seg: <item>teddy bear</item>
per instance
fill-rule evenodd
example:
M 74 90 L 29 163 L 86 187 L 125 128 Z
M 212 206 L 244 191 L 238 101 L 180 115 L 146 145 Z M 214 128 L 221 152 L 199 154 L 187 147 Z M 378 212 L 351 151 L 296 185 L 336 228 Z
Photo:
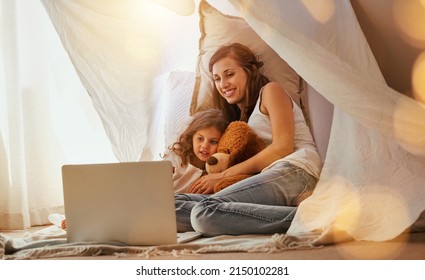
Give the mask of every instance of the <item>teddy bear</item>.
M 265 143 L 253 130 L 246 122 L 240 121 L 232 121 L 222 135 L 219 141 L 216 153 L 212 155 L 206 162 L 206 173 L 217 173 L 222 171 L 253 156 L 265 148 Z M 251 176 L 250 174 L 243 174 L 239 175 L 236 175 L 224 178 L 217 182 L 214 187 L 214 193 L 215 193 L 235 183 Z

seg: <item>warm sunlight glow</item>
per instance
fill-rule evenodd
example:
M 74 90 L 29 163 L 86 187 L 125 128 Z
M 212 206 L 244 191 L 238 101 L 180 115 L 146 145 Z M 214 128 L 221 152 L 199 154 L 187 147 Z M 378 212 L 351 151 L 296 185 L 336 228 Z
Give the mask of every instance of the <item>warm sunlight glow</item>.
M 394 123 L 394 135 L 401 147 L 402 147 L 407 151 L 413 154 L 425 156 L 425 106 L 416 103 L 412 100 L 406 99 L 400 99 L 395 108 L 393 121 Z
M 151 69 L 163 66 L 165 61 L 171 64 L 175 61 L 182 61 L 181 65 L 190 64 L 191 69 L 193 64 L 187 56 L 187 52 L 193 49 L 196 51 L 194 55 L 190 54 L 190 58 L 196 59 L 199 27 L 195 15 L 189 16 L 182 16 L 160 5 L 156 1 L 144 0 L 146 1 L 134 0 L 128 6 L 125 15 L 129 20 L 122 21 L 127 25 L 121 27 L 122 32 L 114 38 L 121 38 L 119 43 L 122 43 L 130 58 L 134 59 L 139 63 L 143 63 L 145 70 L 152 71 Z M 166 53 L 174 53 L 179 54 L 165 57 Z M 181 1 L 174 1 L 179 3 Z
M 131 32 L 126 32 L 125 41 L 125 49 L 132 58 L 142 62 L 151 64 L 153 59 L 158 57 L 158 53 L 157 40 L 152 39 L 154 38 L 149 38 L 149 36 L 143 35 L 137 35 L 137 33 Z
M 192 15 L 195 9 L 195 4 L 193 0 L 177 0 L 179 1 L 173 0 L 152 0 L 155 2 L 172 11 L 182 16 L 187 16 Z
M 393 4 L 393 12 L 396 24 L 403 34 L 406 41 L 413 46 L 421 48 L 425 48 L 425 0 L 417 1 L 395 0 Z
M 413 68 L 412 80 L 413 90 L 414 95 L 416 99 L 417 100 L 422 103 L 425 104 L 425 52 L 422 52 L 418 57 L 415 62 Z
M 126 50 L 131 58 L 135 59 L 149 65 L 156 59 L 158 64 L 158 52 L 160 47 L 157 45 L 161 43 L 164 32 L 166 32 L 167 25 L 167 21 L 162 20 L 170 17 L 171 12 L 152 1 L 133 1 L 128 7 L 127 15 L 130 20 L 127 26 L 123 27 L 122 34 L 118 34 L 122 39 Z
M 368 186 L 368 196 L 362 196 L 361 204 L 375 205 L 376 209 L 376 215 L 369 216 L 369 220 L 363 218 L 363 220 L 357 222 L 363 227 L 377 223 L 379 223 L 381 219 L 385 219 L 387 213 L 382 213 L 378 205 L 393 205 L 393 208 L 398 210 L 397 214 L 392 213 L 392 215 L 399 215 L 395 217 L 391 217 L 391 219 L 398 220 L 408 220 L 406 209 L 405 201 L 401 200 L 401 196 L 396 192 L 384 186 Z M 381 250 L 364 250 L 364 247 L 360 248 L 359 246 L 345 246 L 345 244 L 337 244 L 337 248 L 341 254 L 347 259 L 391 259 L 398 256 L 405 245 L 405 241 L 399 236 L 397 242 L 384 243 L 380 249 Z
M 305 7 L 316 20 L 321 23 L 325 23 L 332 17 L 335 12 L 335 0 L 302 0 L 302 2 Z

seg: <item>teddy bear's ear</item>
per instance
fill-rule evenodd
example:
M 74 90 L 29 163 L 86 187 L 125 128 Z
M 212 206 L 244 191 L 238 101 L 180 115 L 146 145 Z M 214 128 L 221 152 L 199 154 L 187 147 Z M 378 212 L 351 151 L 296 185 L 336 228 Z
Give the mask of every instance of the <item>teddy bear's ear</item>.
M 221 137 L 217 148 L 217 152 L 229 154 L 233 153 L 236 147 L 240 147 L 239 146 L 242 140 L 243 141 L 248 129 L 250 129 L 246 123 L 241 121 L 232 121 L 228 126 L 224 132 Z

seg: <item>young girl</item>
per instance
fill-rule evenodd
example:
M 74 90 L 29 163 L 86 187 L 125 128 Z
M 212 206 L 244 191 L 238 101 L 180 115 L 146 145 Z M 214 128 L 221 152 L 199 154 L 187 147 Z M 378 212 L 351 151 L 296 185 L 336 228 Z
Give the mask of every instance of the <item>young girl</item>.
M 243 45 L 236 43 L 220 48 L 211 58 L 209 68 L 215 84 L 214 99 L 217 108 L 222 110 L 229 121 L 238 120 L 246 121 L 263 140 L 267 143 L 267 147 L 255 156 L 220 173 L 206 175 L 197 180 L 191 189 L 193 194 L 176 194 L 176 208 L 178 231 L 196 230 L 207 236 L 224 235 L 285 233 L 288 229 L 300 202 L 311 194 L 318 180 L 322 164 L 313 140 L 300 109 L 292 100 L 281 85 L 270 81 L 259 72 L 263 64 L 250 49 Z M 216 180 L 236 174 L 257 174 L 212 195 L 206 195 L 212 192 L 212 188 Z
M 180 135 L 179 140 L 169 147 L 169 151 L 164 157 L 165 160 L 171 161 L 174 168 L 173 180 L 175 193 L 184 193 L 189 191 L 189 187 L 198 179 L 202 176 L 205 171 L 205 164 L 208 158 L 217 151 L 218 142 L 221 136 L 228 124 L 228 122 L 223 113 L 217 109 L 211 109 L 195 114 L 191 122 L 184 132 Z

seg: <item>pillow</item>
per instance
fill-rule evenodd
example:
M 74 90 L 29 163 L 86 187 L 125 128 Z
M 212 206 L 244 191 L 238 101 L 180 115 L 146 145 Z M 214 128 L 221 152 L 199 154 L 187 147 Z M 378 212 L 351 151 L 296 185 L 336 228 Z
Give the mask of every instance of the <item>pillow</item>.
M 199 42 L 199 51 L 196 69 L 196 81 L 191 103 L 190 112 L 193 113 L 204 110 L 213 106 L 212 95 L 214 85 L 208 69 L 208 64 L 211 57 L 220 46 L 235 42 L 241 43 L 247 46 L 257 54 L 264 63 L 262 68 L 263 74 L 273 81 L 279 82 L 294 99 L 299 104 L 299 93 L 300 77 L 272 48 L 268 46 L 246 22 L 243 18 L 234 16 L 225 15 L 210 5 L 206 1 L 202 0 L 199 5 L 200 28 L 201 36 Z
M 177 141 L 179 136 L 191 121 L 190 112 L 190 108 L 191 96 L 193 91 L 193 87 L 195 83 L 195 75 L 193 72 L 176 70 L 169 73 L 166 90 L 167 90 L 167 106 L 165 119 L 164 136 L 166 147 L 167 147 Z

